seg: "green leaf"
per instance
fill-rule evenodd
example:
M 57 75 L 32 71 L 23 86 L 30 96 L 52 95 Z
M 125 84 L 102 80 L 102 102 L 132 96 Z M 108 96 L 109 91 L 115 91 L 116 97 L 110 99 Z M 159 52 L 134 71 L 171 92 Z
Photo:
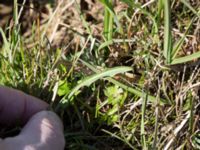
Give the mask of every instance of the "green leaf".
M 8 40 L 7 39 L 5 34 L 1 27 L 0 28 L 0 32 L 2 36 L 3 40 L 3 45 L 4 43 L 3 47 L 4 45 L 3 55 L 4 57 L 8 57 L 9 58 L 9 62 L 12 63 L 12 51 L 10 49 L 11 46 Z
M 106 20 L 106 24 L 105 23 L 104 21 L 104 26 L 107 25 L 106 26 L 106 30 L 110 29 L 111 30 L 113 26 L 113 22 L 111 21 L 109 21 L 107 20 L 114 19 L 115 22 L 117 26 L 119 31 L 121 32 L 122 29 L 118 19 L 114 11 L 111 1 L 107 0 L 99 0 L 104 6 L 106 10 L 107 11 L 108 11 L 110 15 L 106 16 L 105 17 L 104 19 Z M 104 31 L 105 33 L 105 30 Z
M 112 40 L 113 28 L 113 24 L 114 26 L 113 21 L 114 12 L 112 4 L 112 0 L 110 1 L 111 0 L 106 0 L 105 3 L 105 5 L 108 7 L 105 7 L 104 20 L 104 35 L 107 41 L 108 40 Z
M 170 0 L 165 0 L 164 3 L 164 19 L 165 17 L 164 24 L 164 56 L 166 59 L 166 63 L 169 64 L 171 63 L 171 58 L 172 46 L 172 42 L 171 27 L 171 13 L 170 4 Z
M 97 73 L 88 77 L 83 80 L 74 88 L 72 90 L 68 96 L 69 99 L 81 88 L 85 86 L 88 86 L 96 81 L 100 79 L 102 79 L 106 77 L 111 77 L 117 74 L 122 73 L 129 71 L 133 70 L 132 69 L 131 67 L 116 67 L 114 68 L 105 70 L 99 73 Z
M 60 97 L 61 96 L 68 94 L 70 91 L 70 87 L 68 82 L 64 80 L 60 80 L 59 83 L 59 85 L 57 93 Z
M 107 96 L 108 104 L 116 105 L 120 104 L 121 105 L 124 101 L 126 97 L 126 92 L 123 91 L 123 89 L 116 85 L 108 87 L 107 87 L 105 91 L 104 89 L 104 94 Z
M 171 65 L 184 63 L 189 61 L 196 60 L 194 59 L 200 58 L 200 51 L 197 52 L 190 55 L 178 58 L 174 59 L 171 63 Z
M 112 5 L 109 0 L 100 0 L 100 1 L 110 12 L 114 17 L 115 15 L 115 13 Z
M 108 77 L 105 79 L 112 83 L 122 88 L 127 91 L 140 97 L 143 97 L 143 93 L 144 94 L 141 90 L 133 88 L 134 87 L 131 87 L 119 82 L 116 80 L 110 77 Z M 80 59 L 79 59 L 81 62 L 93 71 L 97 73 L 101 71 L 98 70 L 90 64 Z M 168 100 L 160 98 L 160 105 L 166 104 L 170 104 L 170 102 Z M 152 102 L 155 102 L 156 101 L 156 97 L 149 95 L 148 96 L 148 100 Z
M 99 46 L 98 51 L 104 48 L 109 46 L 109 45 L 113 44 L 113 40 L 108 40 L 104 42 Z
M 111 122 L 114 123 L 118 121 L 119 117 L 119 115 L 113 115 L 111 119 Z
M 120 108 L 116 105 L 111 108 L 113 109 L 109 109 L 109 111 L 107 113 L 108 116 L 111 116 L 115 114 L 119 109 Z

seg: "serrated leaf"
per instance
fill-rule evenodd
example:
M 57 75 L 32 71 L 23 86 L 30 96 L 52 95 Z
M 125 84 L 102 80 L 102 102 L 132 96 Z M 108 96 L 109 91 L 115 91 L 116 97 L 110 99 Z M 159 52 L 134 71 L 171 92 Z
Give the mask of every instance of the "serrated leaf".
M 140 97 L 142 97 L 144 93 L 143 94 L 142 90 L 136 89 L 129 86 L 127 86 L 124 84 L 120 82 L 119 82 L 116 80 L 110 77 L 108 77 L 105 79 L 112 83 L 119 86 L 120 87 L 125 90 L 136 95 Z M 97 73 L 101 72 L 100 71 L 90 64 L 80 59 L 81 62 L 93 71 Z M 170 104 L 170 102 L 168 100 L 160 98 L 160 105 L 166 104 Z M 156 97 L 149 95 L 148 94 L 148 99 L 153 102 L 157 101 L 156 100 Z

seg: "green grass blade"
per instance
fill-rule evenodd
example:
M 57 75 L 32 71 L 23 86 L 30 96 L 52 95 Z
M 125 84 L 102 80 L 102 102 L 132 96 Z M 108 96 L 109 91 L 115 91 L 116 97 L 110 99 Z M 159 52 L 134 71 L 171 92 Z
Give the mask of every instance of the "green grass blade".
M 157 21 L 159 25 L 161 21 L 161 16 L 163 9 L 163 0 L 159 0 L 157 6 L 158 7 L 157 11 L 158 9 L 157 14 Z
M 107 36 L 108 41 L 112 40 L 113 34 L 113 24 L 114 26 L 113 21 L 113 16 L 111 13 L 109 16 L 109 24 L 108 28 L 109 26 L 108 31 L 108 38 Z
M 171 63 L 172 65 L 177 64 L 179 64 L 194 60 L 198 58 L 200 58 L 200 51 L 197 52 L 190 55 L 178 58 L 174 59 Z
M 98 73 L 97 73 L 86 78 L 82 81 L 73 89 L 72 90 L 68 96 L 69 100 L 76 92 L 78 92 L 79 89 L 85 86 L 89 86 L 90 85 L 96 81 L 103 78 L 107 77 L 111 77 L 117 74 L 122 73 L 129 71 L 133 70 L 132 69 L 131 67 L 116 67 L 114 68 L 105 70 L 105 71 Z
M 3 47 L 3 55 L 4 57 L 8 57 L 10 63 L 12 63 L 12 53 L 10 49 L 11 45 L 7 39 L 5 34 L 1 27 L 0 28 L 0 33 L 2 36 L 4 49 Z
M 114 20 L 116 24 L 120 33 L 122 33 L 123 30 L 122 29 L 118 19 L 114 11 L 111 1 L 105 0 L 99 0 L 109 12 L 112 17 L 113 17 L 113 22 Z
M 119 136 L 113 133 L 108 131 L 109 130 L 102 129 L 102 131 L 112 136 L 113 137 L 114 137 L 121 141 L 126 143 L 128 146 L 134 150 L 136 149 L 127 141 L 127 140 L 122 138 Z
M 143 94 L 142 90 L 136 89 L 135 89 L 120 82 L 110 77 L 109 77 L 105 78 L 105 79 L 114 84 L 117 85 L 125 90 L 126 90 L 131 93 L 139 97 L 142 97 L 143 95 Z M 97 73 L 101 72 L 98 70 L 90 64 L 80 59 L 79 59 L 80 61 L 94 72 Z M 156 101 L 156 97 L 149 95 L 148 96 L 148 100 L 152 102 L 155 102 Z M 170 104 L 167 100 L 163 99 L 160 99 L 160 105 L 166 104 Z
M 100 1 L 107 9 L 110 13 L 111 14 L 114 16 L 115 16 L 115 13 L 110 0 L 100 0 Z
M 104 16 L 105 14 L 104 19 L 104 31 L 103 35 L 104 35 L 106 40 L 108 40 L 109 26 L 109 19 L 110 15 L 109 11 L 105 8 Z
M 19 24 L 18 23 L 18 5 L 17 0 L 14 0 L 14 6 L 13 13 L 15 25 Z
M 186 35 L 188 32 L 192 24 L 194 19 L 192 19 L 187 28 L 187 29 L 181 39 L 175 44 L 173 48 L 172 52 L 171 56 L 172 54 L 172 61 L 174 59 L 181 48 L 181 47 L 184 42 L 184 38 L 185 40 Z
M 113 16 L 114 12 L 112 4 L 112 1 L 108 0 L 110 1 L 106 1 L 104 4 L 105 10 L 104 16 L 105 14 L 104 21 L 104 35 L 107 41 L 108 40 L 112 40 L 113 28 Z
M 139 97 L 143 97 L 144 94 L 141 89 L 140 91 L 138 88 L 138 90 L 131 87 L 124 85 L 126 84 L 121 83 L 118 81 L 112 78 L 106 78 L 106 79 L 114 84 L 115 84 L 131 93 Z M 149 95 L 148 96 L 148 100 L 152 102 L 155 102 L 156 101 L 156 97 Z M 169 103 L 168 101 L 164 99 L 160 99 L 160 105 L 166 104 L 170 104 Z
M 106 47 L 108 47 L 108 46 L 113 44 L 113 40 L 109 40 L 104 42 L 99 46 L 98 51 Z
M 190 4 L 187 0 L 179 0 L 187 7 L 196 15 L 200 18 L 200 13 L 195 10 Z
M 169 64 L 171 63 L 171 59 L 172 43 L 171 27 L 171 13 L 170 4 L 170 0 L 165 0 L 164 3 L 164 19 L 165 17 L 164 26 L 164 56 L 166 60 L 166 63 Z
M 116 32 L 117 31 L 121 34 L 124 39 L 125 39 L 125 34 L 123 28 L 122 28 L 120 23 L 118 19 L 118 17 L 115 13 L 112 2 L 112 0 L 100 0 L 100 2 L 104 5 L 105 9 L 104 26 L 104 35 L 105 39 L 109 41 L 110 39 L 111 41 L 113 37 L 114 23 L 115 23 L 117 27 L 116 30 L 117 28 Z M 128 51 L 128 47 L 127 43 L 124 42 L 125 53 L 126 52 Z M 135 4 L 129 0 L 125 0 L 129 3 L 131 2 L 131 6 L 133 4 Z

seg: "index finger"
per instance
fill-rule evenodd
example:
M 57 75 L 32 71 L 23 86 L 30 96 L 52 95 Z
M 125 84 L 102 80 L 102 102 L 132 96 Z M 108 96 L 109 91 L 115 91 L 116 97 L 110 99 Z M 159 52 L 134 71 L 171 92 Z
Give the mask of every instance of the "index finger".
M 39 99 L 24 93 L 20 91 L 5 87 L 1 86 L 0 87 L 0 124 L 12 124 L 16 122 L 17 121 L 19 121 L 23 123 L 26 123 L 28 120 L 30 118 L 35 114 L 40 111 L 45 110 L 48 106 L 48 104 L 46 102 L 42 101 Z

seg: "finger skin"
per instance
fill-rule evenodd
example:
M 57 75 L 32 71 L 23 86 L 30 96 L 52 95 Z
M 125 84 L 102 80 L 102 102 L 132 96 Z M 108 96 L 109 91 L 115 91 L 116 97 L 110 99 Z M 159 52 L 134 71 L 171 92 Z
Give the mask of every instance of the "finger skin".
M 12 138 L 8 138 L 0 142 L 0 149 L 7 150 L 64 150 L 65 141 L 64 140 L 63 130 L 63 126 L 60 120 L 56 114 L 52 112 L 48 111 L 43 111 L 34 115 L 25 126 L 22 130 L 20 134 L 17 136 Z
M 26 94 L 20 91 L 5 87 L 1 86 L 0 87 L 0 124 L 10 125 L 16 122 L 16 121 L 24 123 L 26 123 L 30 117 L 31 117 L 36 113 L 40 111 L 45 110 L 48 106 L 48 104 L 47 103 L 36 98 L 32 96 Z

